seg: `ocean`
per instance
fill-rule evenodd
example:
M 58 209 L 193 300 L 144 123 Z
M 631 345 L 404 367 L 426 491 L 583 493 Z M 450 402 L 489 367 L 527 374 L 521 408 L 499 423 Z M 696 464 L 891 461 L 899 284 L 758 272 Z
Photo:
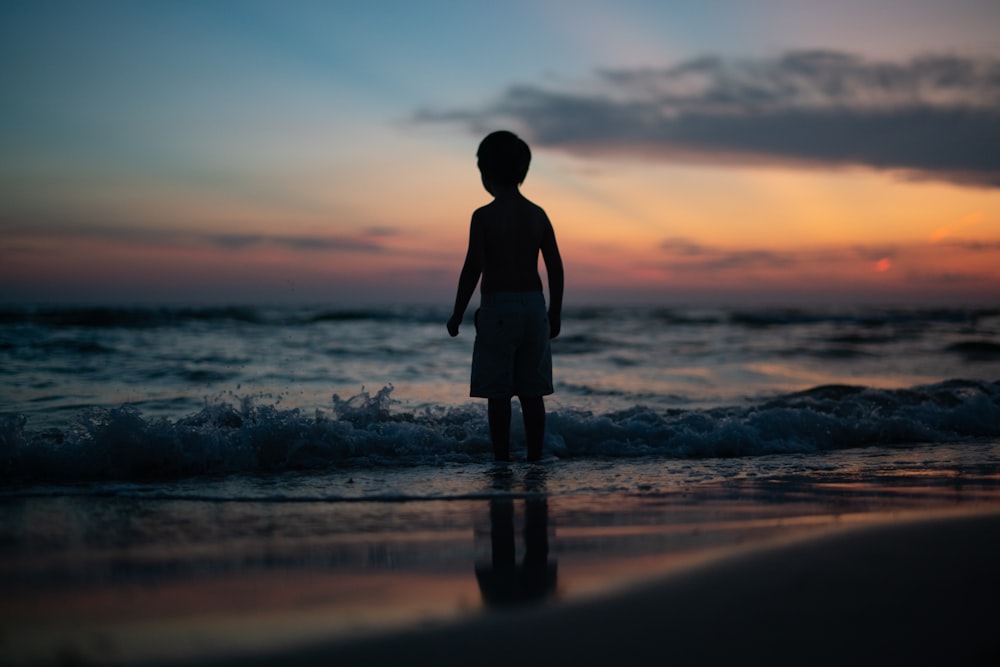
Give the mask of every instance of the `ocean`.
M 1000 505 L 1000 308 L 766 308 L 595 306 L 567 308 L 561 336 L 553 342 L 555 394 L 549 397 L 544 462 L 524 464 L 523 433 L 515 400 L 512 465 L 493 464 L 484 401 L 466 396 L 474 330 L 469 316 L 458 339 L 446 335 L 447 307 L 34 307 L 0 308 L 0 628 L 0 653 L 26 665 L 66 658 L 103 664 L 212 655 L 322 637 L 348 636 L 481 613 L 511 600 L 557 600 L 592 595 L 702 554 L 800 529 L 916 511 Z M 496 574 L 515 554 L 539 565 L 528 582 Z

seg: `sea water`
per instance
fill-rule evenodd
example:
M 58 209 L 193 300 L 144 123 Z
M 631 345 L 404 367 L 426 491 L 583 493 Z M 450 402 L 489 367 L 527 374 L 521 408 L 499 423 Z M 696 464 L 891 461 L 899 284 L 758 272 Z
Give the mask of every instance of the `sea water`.
M 20 308 L 0 311 L 0 470 L 6 480 L 122 480 L 295 470 L 316 471 L 473 463 L 488 460 L 490 448 L 483 401 L 466 398 L 474 327 L 468 322 L 457 339 L 447 337 L 442 308 L 412 307 L 365 309 L 245 308 Z M 594 307 L 568 310 L 562 335 L 553 342 L 556 393 L 548 399 L 546 454 L 559 459 L 670 457 L 682 460 L 789 453 L 812 454 L 836 449 L 926 443 L 957 443 L 1000 436 L 1000 309 L 687 309 Z M 515 418 L 515 451 L 521 433 Z
M 378 600 L 383 583 L 355 590 L 374 573 L 457 573 L 457 592 L 447 604 L 468 609 L 473 565 L 488 561 L 497 507 L 543 508 L 563 594 L 598 587 L 614 572 L 632 572 L 636 558 L 669 556 L 768 535 L 790 521 L 823 523 L 831 518 L 1000 501 L 1000 308 L 746 308 L 580 307 L 566 309 L 562 334 L 553 344 L 556 393 L 549 398 L 543 464 L 493 465 L 484 401 L 467 398 L 473 330 L 470 315 L 458 339 L 447 336 L 444 307 L 347 308 L 296 307 L 10 307 L 0 311 L 0 580 L 3 619 L 30 627 L 48 612 L 24 615 L 26 600 L 71 607 L 66 591 L 119 595 L 119 612 L 140 590 L 211 590 L 229 577 L 251 572 L 260 590 L 278 572 L 285 592 L 296 575 L 308 574 L 307 598 L 344 611 L 358 624 L 360 600 Z M 524 460 L 523 433 L 515 400 L 513 443 L 514 458 Z M 376 613 L 404 608 L 399 592 Z M 616 557 L 629 562 L 616 570 L 607 563 Z M 219 594 L 197 605 L 221 604 Z

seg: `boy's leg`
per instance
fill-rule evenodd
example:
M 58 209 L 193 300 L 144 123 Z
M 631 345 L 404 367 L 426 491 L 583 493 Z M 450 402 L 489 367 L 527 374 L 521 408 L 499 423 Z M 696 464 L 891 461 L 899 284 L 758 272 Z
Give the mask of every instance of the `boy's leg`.
M 536 397 L 519 397 L 524 423 L 528 453 L 528 461 L 539 461 L 542 456 L 545 428 L 545 412 L 543 396 Z
M 511 410 L 510 397 L 506 398 L 488 398 L 488 419 L 492 444 L 496 461 L 510 461 L 510 432 Z

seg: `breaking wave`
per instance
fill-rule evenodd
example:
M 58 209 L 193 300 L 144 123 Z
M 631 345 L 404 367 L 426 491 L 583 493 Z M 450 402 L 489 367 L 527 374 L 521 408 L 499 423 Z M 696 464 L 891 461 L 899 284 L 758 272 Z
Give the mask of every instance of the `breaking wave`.
M 364 391 L 346 399 L 333 395 L 331 408 L 310 413 L 244 398 L 236 402 L 213 402 L 183 419 L 147 418 L 134 406 L 83 410 L 67 428 L 32 431 L 25 415 L 0 416 L 0 472 L 11 481 L 173 478 L 198 475 L 348 467 L 436 465 L 491 460 L 489 433 L 484 406 L 479 403 L 399 411 L 389 384 L 373 394 Z M 597 413 L 567 408 L 548 413 L 546 454 L 563 459 L 653 457 L 681 458 L 748 457 L 772 454 L 809 453 L 862 447 L 974 441 L 1000 436 L 1000 383 L 953 380 L 905 389 L 882 389 L 839 385 L 823 386 L 746 406 L 664 411 L 637 405 L 629 409 Z M 513 436 L 515 456 L 521 439 L 516 413 Z

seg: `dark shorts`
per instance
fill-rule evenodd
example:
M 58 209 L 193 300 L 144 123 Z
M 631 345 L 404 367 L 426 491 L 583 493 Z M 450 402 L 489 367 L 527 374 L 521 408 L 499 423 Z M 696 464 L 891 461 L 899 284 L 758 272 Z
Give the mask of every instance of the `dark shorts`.
M 503 292 L 483 295 L 480 307 L 476 314 L 476 335 L 472 363 L 470 396 L 484 398 L 535 397 L 553 393 L 551 353 L 546 305 L 542 292 Z

